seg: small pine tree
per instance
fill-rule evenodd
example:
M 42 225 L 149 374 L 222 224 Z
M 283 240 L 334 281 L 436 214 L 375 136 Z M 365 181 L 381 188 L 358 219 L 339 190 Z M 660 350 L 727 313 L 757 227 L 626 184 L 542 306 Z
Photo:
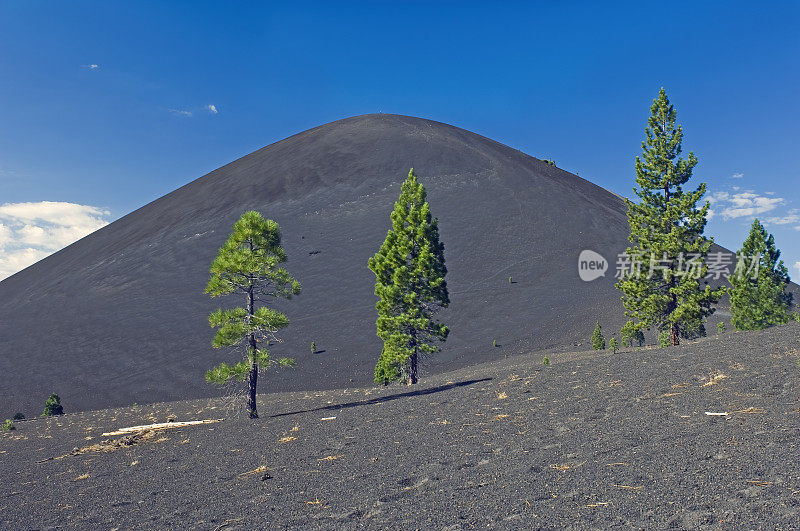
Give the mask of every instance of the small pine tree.
M 719 322 L 717 326 L 718 332 L 719 334 L 723 334 L 725 332 L 726 328 L 725 323 L 723 322 Z
M 641 158 L 636 157 L 636 185 L 634 191 L 640 200 L 638 204 L 626 199 L 631 232 L 629 239 L 632 245 L 625 251 L 631 263 L 644 262 L 642 269 L 658 262 L 659 271 L 639 272 L 637 268 L 624 272 L 617 286 L 623 293 L 622 299 L 629 319 L 625 326 L 625 336 L 630 337 L 634 331 L 653 328 L 669 331 L 671 345 L 678 345 L 681 338 L 691 338 L 704 333 L 703 320 L 714 312 L 714 306 L 724 293 L 724 288 L 713 289 L 703 280 L 708 270 L 705 259 L 713 240 L 704 236 L 709 204 L 697 205 L 706 192 L 706 184 L 702 183 L 693 191 L 684 189 L 698 160 L 691 151 L 687 159 L 680 158 L 683 133 L 676 121 L 676 113 L 663 88 L 652 104 Z M 683 260 L 692 256 L 693 264 L 691 274 Z
M 737 267 L 737 271 L 729 277 L 732 319 L 733 326 L 739 330 L 756 330 L 779 324 L 784 324 L 790 321 L 789 309 L 792 303 L 792 294 L 786 290 L 790 280 L 788 270 L 780 258 L 780 252 L 776 246 L 773 237 L 758 220 L 754 219 L 750 232 L 738 254 L 740 263 L 760 254 L 756 275 L 748 274 Z
M 12 420 L 10 419 L 6 419 L 2 426 L 2 431 L 8 431 L 15 430 L 16 428 Z
M 291 366 L 294 361 L 288 358 L 272 359 L 267 348 L 259 348 L 259 343 L 269 345 L 270 341 L 280 341 L 275 334 L 290 323 L 284 314 L 263 306 L 256 308 L 256 301 L 267 299 L 282 298 L 290 299 L 301 292 L 300 283 L 290 276 L 286 269 L 277 266 L 286 261 L 286 255 L 280 244 L 281 240 L 279 226 L 275 221 L 263 218 L 259 212 L 250 211 L 243 214 L 233 227 L 232 234 L 220 249 L 210 268 L 211 276 L 205 291 L 213 297 L 236 293 L 245 296 L 246 307 L 215 311 L 208 317 L 209 324 L 218 329 L 212 343 L 213 348 L 234 347 L 244 344 L 246 353 L 243 360 L 234 365 L 223 363 L 206 372 L 206 380 L 210 383 L 221 384 L 233 379 L 248 381 L 248 394 L 247 407 L 250 418 L 258 418 L 256 403 L 256 389 L 259 369 L 266 369 L 272 365 Z
M 619 347 L 616 337 L 612 337 L 609 343 L 609 348 L 613 351 L 611 352 L 616 353 Z
M 542 364 L 546 366 L 549 365 L 550 365 L 550 361 L 548 357 L 546 356 L 544 356 L 542 360 Z
M 311 352 L 313 355 L 316 351 L 316 344 L 313 340 L 311 343 Z
M 380 298 L 375 307 L 378 311 L 377 334 L 383 341 L 383 348 L 375 370 L 375 382 L 386 384 L 405 376 L 409 385 L 417 383 L 419 356 L 440 351 L 433 341 L 445 341 L 450 330 L 434 319 L 434 313 L 449 305 L 443 244 L 439 241 L 438 220 L 432 217 L 424 188 L 411 169 L 401 188 L 401 193 L 391 215 L 392 226 L 379 250 L 368 262 L 369 269 L 376 275 L 375 294 Z
M 622 344 L 626 346 L 631 347 L 635 346 L 642 347 L 645 342 L 645 338 L 643 330 L 633 329 L 623 327 L 621 331 Z
M 658 340 L 659 346 L 663 348 L 672 346 L 671 333 L 669 329 L 664 329 L 666 330 L 661 330 L 658 334 Z
M 592 345 L 594 350 L 603 350 L 606 348 L 606 344 L 605 339 L 602 333 L 602 329 L 598 321 L 592 335 Z
M 63 415 L 63 408 L 60 402 L 60 398 L 57 394 L 53 393 L 46 401 L 45 406 L 42 417 L 49 416 L 59 415 Z

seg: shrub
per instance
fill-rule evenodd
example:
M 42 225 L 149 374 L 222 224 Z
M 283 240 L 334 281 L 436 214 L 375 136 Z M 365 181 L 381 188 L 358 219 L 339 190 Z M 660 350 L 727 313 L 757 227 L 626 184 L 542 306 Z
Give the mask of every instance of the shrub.
M 612 350 L 613 353 L 616 353 L 619 347 L 616 337 L 612 337 L 610 341 L 609 346 Z
M 544 356 L 542 360 L 542 364 L 546 366 L 549 365 L 550 365 L 550 361 L 548 357 L 546 356 Z
M 659 331 L 658 338 L 658 342 L 660 347 L 667 347 L 671 346 L 671 333 L 669 329 Z
M 725 323 L 723 322 L 719 322 L 717 326 L 718 332 L 719 334 L 723 334 L 725 332 L 726 328 Z
M 496 340 L 492 340 L 494 341 L 492 343 L 493 347 L 497 347 L 497 343 Z
M 313 340 L 311 343 L 311 352 L 313 355 L 316 351 L 316 344 Z
M 2 426 L 2 431 L 8 431 L 15 430 L 16 428 L 12 420 L 8 419 L 6 419 L 6 420 Z
M 60 397 L 54 393 L 47 399 L 42 417 L 48 416 L 59 415 L 63 415 L 63 408 L 60 402 Z
M 20 412 L 14 413 L 13 420 L 23 420 L 26 418 L 25 415 Z
M 552 166 L 554 166 L 556 165 L 554 161 L 555 160 L 545 159 L 541 159 L 542 161 L 543 162 Z
M 800 322 L 800 310 L 796 310 L 792 315 L 792 317 L 795 321 Z
M 605 339 L 602 333 L 602 329 L 598 321 L 596 327 L 592 335 L 592 345 L 594 350 L 603 350 L 606 348 L 606 344 Z

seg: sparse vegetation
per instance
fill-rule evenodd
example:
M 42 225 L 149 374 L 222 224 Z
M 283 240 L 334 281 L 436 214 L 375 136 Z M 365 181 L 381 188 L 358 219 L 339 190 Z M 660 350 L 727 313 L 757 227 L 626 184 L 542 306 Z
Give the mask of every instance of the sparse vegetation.
M 634 331 L 653 328 L 669 331 L 671 345 L 678 345 L 681 339 L 700 331 L 703 320 L 714 312 L 714 306 L 724 293 L 724 287 L 712 290 L 704 279 L 708 270 L 705 259 L 713 240 L 703 235 L 710 203 L 706 202 L 698 208 L 697 204 L 706 193 L 706 184 L 702 183 L 693 191 L 684 189 L 698 160 L 691 151 L 687 159 L 680 158 L 683 129 L 675 123 L 676 113 L 663 88 L 652 104 L 641 158 L 636 158 L 636 186 L 634 191 L 641 201 L 637 203 L 627 200 L 631 247 L 625 251 L 630 264 L 643 263 L 641 270 L 646 270 L 646 264 L 655 262 L 655 270 L 639 273 L 639 268 L 633 266 L 625 270 L 617 286 L 623 293 L 623 301 L 629 321 L 625 325 L 625 336 L 630 337 Z M 692 259 L 691 265 L 686 261 L 690 255 Z
M 497 347 L 497 341 L 495 340 L 492 341 L 492 346 L 495 347 Z
M 592 335 L 592 346 L 594 350 L 604 350 L 606 347 L 606 342 L 604 337 L 602 333 L 602 329 L 600 324 L 598 321 Z
M 555 160 L 547 159 L 541 159 L 541 161 L 552 166 L 554 166 L 556 165 L 554 161 Z
M 773 235 L 769 234 L 759 220 L 754 219 L 750 232 L 737 254 L 738 260 L 736 271 L 729 277 L 732 319 L 733 326 L 739 330 L 756 330 L 779 324 L 784 324 L 790 321 L 789 310 L 792 304 L 793 295 L 786 290 L 789 283 L 788 269 L 779 258 L 781 253 L 776 247 Z M 757 257 L 754 261 L 750 257 Z
M 725 332 L 726 328 L 726 326 L 724 322 L 719 322 L 717 326 L 718 332 L 719 334 L 723 334 Z
M 20 412 L 18 412 L 13 415 L 13 420 L 25 420 L 25 418 L 26 418 L 24 414 Z
M 669 329 L 661 330 L 658 334 L 658 341 L 659 347 L 663 347 L 661 348 L 672 346 L 671 333 Z
M 542 365 L 546 365 L 544 366 L 550 365 L 550 361 L 548 357 L 546 356 L 544 356 L 542 360 Z
M 2 431 L 8 431 L 15 430 L 16 428 L 12 420 L 10 419 L 6 419 L 2 426 Z
M 311 343 L 310 349 L 311 347 L 311 353 L 313 354 L 315 353 L 317 349 L 316 348 L 316 344 L 313 340 Z
M 53 392 L 47 400 L 45 404 L 44 410 L 41 416 L 42 417 L 58 415 L 63 415 L 63 408 L 60 402 L 60 397 Z
M 376 275 L 375 294 L 380 298 L 375 307 L 378 311 L 377 334 L 383 341 L 383 348 L 375 369 L 375 382 L 386 384 L 404 377 L 409 385 L 417 383 L 419 376 L 418 366 L 420 355 L 436 353 L 441 349 L 433 341 L 445 341 L 450 330 L 433 318 L 438 309 L 447 307 L 450 301 L 445 276 L 447 272 L 444 255 L 444 245 L 439 241 L 438 220 L 432 217 L 424 188 L 411 169 L 401 188 L 401 193 L 391 214 L 392 226 L 379 250 L 368 262 L 369 269 Z
M 245 359 L 233 365 L 223 363 L 206 372 L 206 380 L 211 383 L 221 384 L 233 379 L 248 381 L 247 409 L 251 418 L 258 418 L 256 403 L 256 394 L 258 371 L 276 365 L 286 367 L 294 365 L 291 358 L 273 359 L 267 349 L 258 347 L 258 343 L 280 342 L 275 333 L 289 324 L 288 318 L 284 314 L 263 306 L 256 308 L 256 301 L 274 298 L 290 299 L 301 292 L 300 283 L 289 275 L 286 270 L 278 265 L 286 261 L 286 254 L 282 248 L 279 226 L 275 221 L 263 218 L 259 212 L 250 211 L 243 214 L 235 224 L 231 235 L 219 251 L 210 268 L 211 276 L 205 291 L 213 297 L 237 293 L 245 296 L 246 307 L 215 311 L 209 317 L 209 324 L 218 329 L 212 343 L 213 348 L 245 346 Z
M 645 342 L 645 336 L 643 331 L 639 329 L 626 329 L 624 326 L 621 332 L 621 340 L 622 344 L 629 347 L 633 347 L 635 343 L 636 347 L 642 347 Z

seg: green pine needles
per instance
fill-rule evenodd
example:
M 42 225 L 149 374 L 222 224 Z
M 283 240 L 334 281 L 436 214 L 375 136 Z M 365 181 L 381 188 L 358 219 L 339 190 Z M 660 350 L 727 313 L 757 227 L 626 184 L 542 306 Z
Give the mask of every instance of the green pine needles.
M 434 313 L 449 305 L 443 244 L 439 241 L 438 222 L 431 214 L 424 187 L 411 169 L 401 188 L 401 193 L 390 216 L 392 226 L 379 250 L 368 262 L 369 269 L 376 275 L 375 294 L 380 298 L 375 307 L 378 311 L 377 334 L 383 342 L 383 348 L 375 369 L 375 382 L 386 384 L 404 378 L 409 385 L 417 383 L 419 376 L 419 359 L 422 354 L 431 354 L 441 350 L 433 341 L 445 341 L 450 330 L 434 319 Z
M 630 267 L 624 271 L 617 286 L 623 293 L 622 299 L 629 320 L 623 329 L 623 337 L 630 338 L 638 331 L 654 327 L 659 331 L 668 331 L 671 346 L 679 344 L 681 338 L 690 338 L 705 334 L 704 321 L 724 293 L 724 287 L 713 290 L 704 280 L 708 270 L 705 260 L 713 239 L 703 236 L 710 204 L 698 205 L 707 190 L 704 182 L 693 191 L 684 189 L 698 160 L 691 151 L 687 159 L 680 158 L 683 134 L 680 125 L 676 126 L 676 112 L 662 87 L 652 105 L 641 158 L 636 158 L 636 186 L 633 190 L 640 200 L 636 203 L 626 200 L 631 231 L 629 239 L 632 244 L 626 252 Z
M 790 308 L 792 304 L 792 294 L 786 291 L 789 280 L 788 270 L 780 258 L 780 253 L 775 244 L 773 235 L 769 234 L 759 220 L 754 219 L 750 232 L 738 254 L 740 264 L 757 256 L 758 265 L 756 274 L 748 274 L 737 267 L 737 271 L 729 277 L 732 320 L 733 326 L 739 330 L 756 330 L 779 324 L 784 324 L 790 321 Z
M 266 369 L 274 365 L 283 366 L 293 366 L 293 360 L 288 358 L 273 359 L 266 348 L 259 348 L 259 343 L 280 342 L 275 333 L 289 324 L 288 318 L 284 314 L 263 306 L 257 307 L 258 302 L 280 298 L 290 299 L 301 292 L 301 286 L 280 264 L 286 262 L 286 254 L 282 248 L 279 226 L 275 221 L 263 218 L 259 212 L 250 211 L 243 214 L 233 227 L 232 234 L 220 249 L 210 268 L 211 277 L 204 292 L 214 297 L 232 294 L 244 295 L 246 306 L 227 310 L 219 309 L 210 315 L 208 321 L 211 327 L 218 328 L 211 345 L 215 348 L 245 346 L 245 355 L 243 360 L 233 365 L 223 363 L 206 372 L 206 381 L 220 385 L 232 379 L 248 382 L 248 395 L 247 408 L 251 418 L 258 418 L 256 403 L 256 388 L 259 369 Z
M 601 326 L 598 321 L 592 335 L 592 346 L 594 350 L 604 350 L 606 347 L 606 343 L 605 339 L 603 335 Z

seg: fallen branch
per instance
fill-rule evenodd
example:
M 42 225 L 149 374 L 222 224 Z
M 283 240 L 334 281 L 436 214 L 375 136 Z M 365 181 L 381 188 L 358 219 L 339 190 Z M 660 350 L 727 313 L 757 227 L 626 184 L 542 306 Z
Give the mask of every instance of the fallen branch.
M 102 436 L 110 436 L 121 435 L 148 430 L 158 430 L 169 429 L 187 426 L 206 424 L 219 422 L 225 419 L 210 419 L 206 420 L 191 421 L 179 422 L 170 422 L 136 426 L 124 428 L 115 431 L 103 433 Z

